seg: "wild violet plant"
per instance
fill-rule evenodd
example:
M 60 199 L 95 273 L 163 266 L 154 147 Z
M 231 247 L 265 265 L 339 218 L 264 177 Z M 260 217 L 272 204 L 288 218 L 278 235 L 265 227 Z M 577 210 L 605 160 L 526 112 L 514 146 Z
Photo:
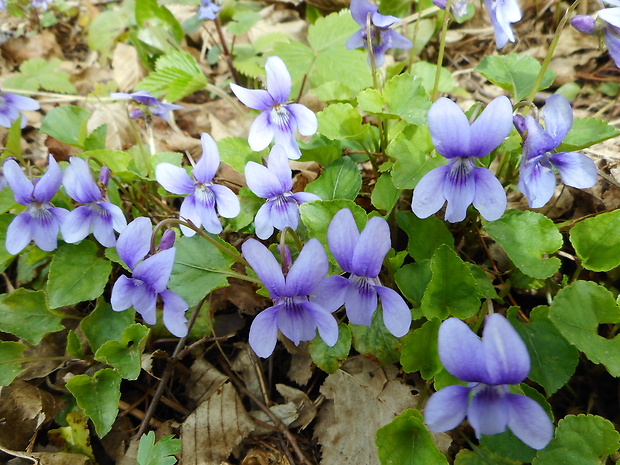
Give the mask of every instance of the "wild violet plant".
M 570 104 L 557 93 L 547 99 L 542 119 L 533 103 L 538 90 L 551 89 L 549 62 L 562 29 L 578 4 L 570 5 L 544 62 L 515 54 L 486 56 L 473 71 L 497 86 L 481 102 L 444 76 L 443 59 L 449 21 L 463 12 L 464 2 L 446 1 L 437 65 L 422 61 L 421 56 L 383 69 L 392 48 L 411 49 L 417 25 L 408 23 L 429 15 L 408 5 L 400 7 L 354 0 L 350 10 L 318 18 L 308 28 L 307 42 L 279 41 L 262 49 L 221 52 L 249 79 L 230 86 L 233 95 L 258 114 L 246 137 L 212 138 L 185 118 L 184 130 L 201 139 L 203 154 L 193 167 L 186 166 L 181 155 L 139 148 L 107 149 L 105 127 L 88 131 L 89 110 L 67 104 L 48 112 L 39 130 L 84 152 L 64 163 L 49 155 L 43 176 L 21 155 L 16 119 L 22 111 L 39 109 L 37 103 L 7 92 L 0 97 L 0 124 L 10 127 L 3 170 L 16 203 L 6 207 L 4 273 L 16 288 L 1 296 L 0 328 L 14 336 L 0 342 L 0 383 L 8 384 L 32 363 L 21 353 L 51 333 L 67 338 L 66 357 L 88 372 L 73 373 L 65 385 L 101 437 L 113 428 L 122 387 L 146 374 L 140 362 L 150 335 L 181 338 L 170 362 L 190 355 L 186 342 L 197 348 L 211 336 L 229 352 L 240 350 L 214 332 L 208 336 L 196 328 L 215 328 L 209 304 L 213 291 L 238 280 L 260 295 L 254 308 L 231 311 L 246 326 L 235 333 L 235 343 L 247 336 L 250 348 L 261 358 L 288 363 L 288 348 L 313 359 L 315 370 L 349 373 L 350 358 L 362 357 L 399 375 L 388 381 L 420 393 L 410 397 L 410 408 L 377 430 L 376 437 L 346 439 L 376 445 L 379 463 L 448 463 L 428 432 L 450 432 L 441 441 L 455 441 L 447 453 L 454 463 L 474 463 L 480 456 L 499 464 L 528 463 L 551 465 L 577 455 L 594 464 L 617 452 L 618 435 L 613 426 L 614 407 L 601 408 L 594 394 L 584 402 L 577 368 L 584 374 L 595 367 L 602 385 L 610 386 L 620 374 L 620 354 L 613 341 L 620 311 L 613 276 L 619 265 L 618 216 L 600 203 L 591 211 L 547 217 L 553 196 L 599 197 L 556 185 L 556 172 L 565 185 L 585 189 L 598 183 L 596 165 L 583 150 L 619 132 L 600 118 L 574 118 Z M 204 88 L 238 108 L 227 86 L 213 86 L 180 40 L 173 51 L 142 47 L 151 73 L 133 93 L 112 93 L 112 97 L 136 102 L 131 117 L 157 116 L 172 122 L 172 103 Z M 519 38 L 521 13 L 516 3 L 508 1 L 486 2 L 499 49 Z M 614 59 L 616 21 L 612 7 L 599 12 L 599 26 L 585 19 L 572 20 L 576 28 L 603 34 Z M 183 29 L 161 9 L 140 10 L 141 25 L 127 24 L 136 41 L 150 20 L 169 29 L 169 41 Z M 240 175 L 226 186 L 213 181 L 221 160 Z M 172 375 L 170 369 L 160 381 L 152 403 L 156 406 Z M 256 89 L 256 63 L 264 63 L 266 89 Z M 19 310 L 37 309 L 37 326 L 24 321 Z M 155 409 L 149 409 L 135 437 L 145 434 Z M 216 16 L 217 24 L 232 31 L 242 26 Z M 589 414 L 569 414 L 559 397 L 570 399 L 572 409 Z M 213 2 L 201 2 L 208 15 L 219 15 Z M 101 403 L 90 394 L 95 390 L 114 402 Z M 372 46 L 371 68 L 360 48 Z M 289 158 L 315 164 L 290 166 Z M 374 405 L 360 405 L 360 411 L 374 412 Z M 298 144 L 295 131 L 310 139 Z M 231 7 L 243 18 L 243 5 Z M 166 329 L 157 328 L 160 311 Z M 436 76 L 429 85 L 428 70 Z

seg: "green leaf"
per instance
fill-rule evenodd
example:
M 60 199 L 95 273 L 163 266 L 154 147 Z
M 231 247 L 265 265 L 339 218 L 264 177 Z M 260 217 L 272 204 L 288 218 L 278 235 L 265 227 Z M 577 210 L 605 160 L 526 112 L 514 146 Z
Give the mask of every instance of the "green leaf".
M 577 118 L 573 120 L 573 125 L 557 150 L 560 152 L 566 152 L 577 151 L 588 147 L 619 135 L 620 133 L 616 128 L 602 119 L 589 117 L 590 118 Z
M 52 92 L 65 93 L 76 93 L 77 91 L 74 85 L 70 82 L 68 73 L 60 71 L 56 71 L 62 63 L 60 59 L 54 58 L 48 61 L 42 58 L 33 58 L 22 63 L 19 74 L 7 78 L 4 82 L 4 87 L 32 91 L 36 91 L 42 89 Z
M 431 105 L 430 99 L 422 86 L 422 80 L 408 74 L 399 74 L 388 81 L 384 87 L 382 93 L 375 89 L 369 89 L 360 93 L 357 98 L 358 104 L 362 110 L 372 114 L 385 115 L 395 117 L 399 117 L 411 124 L 421 126 L 426 123 L 428 111 Z
M 406 212 L 402 211 L 397 213 L 396 217 L 398 225 L 407 235 L 409 239 L 407 249 L 410 256 L 418 262 L 431 258 L 439 247 L 443 245 L 447 245 L 451 248 L 454 248 L 454 239 L 444 222 L 435 217 L 431 217 L 424 219 L 420 219 L 411 212 Z
M 48 299 L 51 308 L 57 308 L 88 300 L 93 300 L 101 295 L 108 281 L 112 266 L 109 261 L 98 257 L 98 247 L 93 242 L 85 240 L 76 245 L 66 244 L 58 249 L 51 263 L 48 280 Z
M 391 173 L 384 173 L 377 179 L 371 195 L 371 203 L 379 210 L 383 210 L 387 212 L 386 214 L 390 213 L 400 198 L 401 190 L 395 187 L 392 181 Z
M 553 275 L 560 267 L 560 260 L 556 257 L 544 258 L 545 255 L 555 253 L 563 244 L 562 236 L 552 220 L 537 212 L 509 210 L 499 219 L 493 222 L 488 222 L 485 226 L 485 230 L 495 241 L 501 245 L 517 268 L 529 276 L 540 279 L 546 278 Z
M 9 224 L 14 220 L 14 215 L 3 213 L 5 214 L 0 215 L 0 244 L 6 244 L 6 234 Z M 14 261 L 16 256 L 9 253 L 3 245 L 0 249 L 0 272 L 4 272 L 9 265 Z M 5 206 L 6 205 L 10 204 L 7 209 L 11 208 L 15 203 L 13 199 L 13 194 L 10 189 L 3 189 L 0 193 L 0 205 L 4 204 L 3 200 L 6 200 Z
M 352 338 L 351 332 L 349 328 L 346 324 L 340 323 L 338 326 L 338 342 L 332 347 L 327 345 L 320 336 L 316 336 L 310 343 L 310 354 L 314 363 L 322 370 L 330 374 L 335 373 L 347 358 L 349 354 L 351 346 Z
M 10 342 L 0 341 L 0 386 L 7 386 L 21 373 L 26 369 L 21 367 L 21 363 L 20 359 L 24 350 L 26 349 L 26 345 L 18 342 Z
M 583 415 L 569 415 L 559 421 L 555 433 L 555 437 L 547 447 L 538 452 L 531 465 L 553 465 L 564 464 L 599 465 L 606 462 L 601 459 L 618 451 L 620 435 L 611 422 L 599 416 Z
M 428 320 L 437 317 L 443 320 L 449 316 L 454 316 L 461 319 L 466 319 L 477 313 L 480 308 L 479 288 L 468 267 L 457 255 L 449 245 L 441 245 L 435 252 L 430 261 L 430 266 L 432 274 L 432 278 L 426 289 L 421 304 L 422 313 Z
M 446 457 L 439 451 L 424 423 L 424 418 L 418 410 L 407 409 L 388 424 L 377 430 L 375 442 L 378 450 L 379 461 L 383 465 L 416 465 L 420 464 L 437 465 L 449 464 Z
M 247 32 L 261 19 L 261 15 L 257 12 L 253 11 L 244 10 L 240 11 L 236 11 L 232 18 L 231 22 L 227 24 L 227 28 L 230 34 L 238 35 L 243 34 Z
M 232 230 L 237 232 L 247 227 L 253 223 L 255 216 L 259 209 L 263 204 L 265 200 L 256 196 L 251 190 L 246 187 L 244 187 L 239 190 L 238 197 L 240 204 L 240 212 L 238 216 L 232 219 L 225 219 L 226 223 Z
M 227 164 L 240 173 L 244 172 L 247 162 L 253 161 L 262 165 L 262 158 L 267 156 L 268 152 L 266 150 L 259 152 L 254 152 L 250 147 L 247 141 L 247 138 L 235 137 L 228 137 L 217 141 L 218 149 L 221 161 Z
M 400 189 L 414 189 L 421 178 L 434 168 L 445 164 L 445 158 L 438 155 L 430 156 L 433 149 L 430 134 L 427 128 L 418 126 L 408 125 L 392 139 L 388 145 L 386 152 L 390 157 L 396 160 L 392 172 L 392 180 L 395 186 Z
M 206 76 L 198 66 L 197 62 L 189 53 L 179 50 L 174 50 L 169 53 L 160 57 L 156 62 L 155 68 L 155 72 L 151 73 L 135 87 L 138 89 L 149 91 L 155 95 L 165 94 L 168 101 L 174 102 L 182 98 L 206 87 L 208 83 Z
M 38 344 L 47 333 L 59 331 L 65 328 L 61 324 L 61 317 L 54 314 L 50 311 L 43 291 L 34 291 L 21 288 L 9 294 L 0 295 L 0 327 L 2 331 L 11 333 L 21 338 L 34 345 Z
M 509 428 L 502 433 L 491 435 L 483 435 L 480 439 L 480 444 L 491 451 L 507 459 L 522 462 L 530 463 L 536 454 L 536 450 L 526 445 L 511 432 Z
M 121 375 L 115 370 L 107 368 L 96 372 L 93 377 L 86 375 L 78 375 L 70 379 L 66 384 L 67 389 L 72 393 L 76 400 L 78 405 L 91 420 L 93 421 L 97 435 L 101 438 L 105 436 L 111 429 L 117 415 L 120 398 L 120 391 Z
M 86 109 L 70 105 L 64 105 L 53 108 L 46 116 L 41 124 L 40 132 L 47 134 L 64 143 L 80 148 L 84 148 L 84 142 L 87 136 L 87 123 L 91 113 Z
M 90 431 L 88 425 L 86 417 L 77 409 L 68 412 L 65 418 L 68 425 L 60 428 L 48 431 L 48 435 L 52 441 L 56 446 L 61 445 L 61 451 L 73 454 L 79 454 L 84 455 L 90 458 L 92 463 L 96 463 L 93 451 L 91 445 Z
M 422 86 L 429 93 L 433 91 L 437 67 L 437 65 L 424 61 L 418 61 L 411 66 L 411 74 L 421 79 Z M 454 87 L 454 83 L 450 71 L 443 66 L 440 71 L 440 77 L 437 90 L 441 93 L 446 93 L 451 92 Z
M 121 342 L 114 340 L 108 341 L 101 345 L 95 354 L 95 360 L 107 363 L 117 369 L 123 378 L 131 380 L 137 379 L 141 370 L 141 356 L 144 350 L 150 330 L 145 326 L 141 324 L 133 324 L 127 328 L 123 333 Z
M 474 451 L 463 449 L 458 453 L 455 459 L 454 465 L 520 465 L 520 463 L 501 456 L 482 447 L 476 447 Z
M 579 355 L 577 350 L 568 343 L 549 318 L 547 307 L 541 306 L 536 308 L 530 313 L 530 323 L 523 323 L 517 319 L 517 308 L 511 308 L 508 313 L 508 318 L 526 344 L 531 359 L 531 370 L 528 377 L 542 385 L 549 397 L 567 382 L 574 372 L 578 362 Z
M 360 230 L 364 228 L 367 218 L 364 209 L 351 200 L 341 199 L 336 200 L 307 202 L 300 205 L 300 213 L 302 221 L 308 230 L 309 236 L 318 239 L 325 248 L 332 263 L 335 263 L 327 242 L 327 230 L 334 215 L 343 208 L 347 208 L 351 211 Z
M 122 341 L 122 336 L 126 329 L 134 323 L 135 311 L 131 309 L 119 312 L 113 311 L 110 305 L 101 298 L 96 307 L 91 314 L 82 319 L 80 323 L 80 327 L 84 333 L 94 353 L 104 344 L 109 341 Z
M 183 236 L 175 241 L 176 253 L 175 262 L 169 284 L 169 288 L 181 296 L 189 306 L 197 305 L 207 294 L 216 289 L 228 286 L 227 278 L 230 274 L 230 269 L 235 260 L 230 256 L 221 251 L 216 246 L 197 235 L 192 237 Z M 219 238 L 214 239 L 227 247 L 231 247 Z
M 467 263 L 468 266 L 478 286 L 479 294 L 482 298 L 489 299 L 497 299 L 498 295 L 496 291 L 492 281 L 488 274 L 482 268 L 475 264 L 471 263 Z
M 361 136 L 364 132 L 361 116 L 357 110 L 347 103 L 336 103 L 328 106 L 317 114 L 318 126 L 318 132 L 331 140 L 355 139 Z
M 341 148 L 339 142 L 333 142 L 320 134 L 316 134 L 309 143 L 304 143 L 300 141 L 299 145 L 301 150 L 302 156 L 299 160 L 300 162 L 315 161 L 320 165 L 324 167 L 339 159 L 341 156 Z
M 355 200 L 361 188 L 362 182 L 362 177 L 358 166 L 348 157 L 342 157 L 331 164 L 325 169 L 319 178 L 307 185 L 305 191 L 316 194 L 323 200 L 348 199 Z
M 117 174 L 128 171 L 129 166 L 131 159 L 130 155 L 126 152 L 106 149 L 101 149 L 97 150 L 90 150 L 80 154 L 80 157 L 85 159 L 92 158 L 96 159 L 111 170 L 113 174 Z M 99 164 L 92 162 L 91 167 L 99 168 Z
M 570 240 L 584 268 L 594 271 L 610 271 L 620 265 L 620 210 L 614 210 L 614 211 L 603 213 L 594 217 L 585 219 L 574 226 L 570 232 Z
M 92 50 L 99 52 L 104 59 L 109 58 L 112 52 L 116 40 L 125 30 L 129 26 L 130 18 L 128 14 L 122 10 L 108 10 L 100 13 L 93 19 L 88 28 L 88 47 Z
M 550 307 L 550 319 L 566 339 L 595 363 L 602 363 L 613 376 L 620 377 L 620 335 L 610 340 L 598 335 L 599 325 L 620 323 L 620 308 L 617 306 L 613 295 L 603 287 L 589 281 L 578 281 L 559 291 Z
M 534 58 L 529 56 L 514 53 L 506 55 L 485 56 L 475 69 L 494 84 L 511 93 L 513 97 L 514 101 L 520 101 L 526 98 L 531 92 L 541 68 L 540 63 Z M 547 69 L 537 91 L 548 88 L 553 82 L 555 78 L 555 74 L 551 69 Z
M 107 134 L 107 124 L 103 124 L 93 130 L 84 141 L 84 150 L 103 150 L 105 149 Z
M 171 435 L 163 437 L 155 444 L 155 433 L 151 431 L 140 438 L 137 458 L 138 465 L 173 465 L 178 462 L 172 455 L 180 453 L 182 451 L 180 439 L 176 439 Z
M 395 274 L 395 281 L 401 292 L 413 306 L 413 315 L 414 319 L 420 319 L 423 315 L 419 309 L 426 289 L 432 278 L 432 273 L 430 267 L 430 260 L 425 260 L 418 263 L 412 263 L 402 266 Z
M 401 339 L 394 336 L 388 331 L 383 322 L 383 312 L 380 305 L 372 316 L 371 327 L 349 324 L 351 330 L 353 341 L 353 346 L 361 355 L 373 355 L 381 366 L 398 362 L 400 358 L 400 352 L 402 345 Z
M 74 357 L 78 359 L 82 359 L 84 354 L 83 353 L 82 343 L 77 335 L 74 330 L 69 330 L 67 335 L 67 339 L 66 352 Z
M 439 358 L 438 349 L 438 331 L 442 321 L 438 318 L 434 318 L 426 322 L 419 328 L 408 334 L 403 341 L 403 346 L 400 361 L 404 371 L 408 373 L 419 371 L 423 379 L 430 380 L 441 371 L 443 367 Z
M 141 30 L 148 28 L 156 29 L 165 32 L 167 36 L 175 39 L 176 43 L 175 45 L 179 45 L 184 37 L 184 33 L 181 26 L 172 13 L 164 6 L 158 5 L 157 0 L 136 0 L 135 5 L 135 13 L 136 21 Z M 154 44 L 146 42 L 150 45 Z

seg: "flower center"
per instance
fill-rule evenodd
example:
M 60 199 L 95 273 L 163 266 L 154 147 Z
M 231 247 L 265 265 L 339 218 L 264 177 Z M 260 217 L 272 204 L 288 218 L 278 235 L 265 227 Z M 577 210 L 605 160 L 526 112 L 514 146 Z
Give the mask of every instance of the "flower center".
M 459 186 L 465 184 L 466 181 L 469 175 L 472 171 L 474 167 L 474 162 L 473 157 L 456 157 L 453 162 L 450 171 L 448 175 L 450 182 L 453 186 Z
M 208 186 L 208 184 L 201 183 L 197 183 L 195 188 L 194 195 L 197 201 L 207 206 L 212 206 L 215 201 L 214 195 L 212 191 Z
M 272 109 L 270 116 L 271 122 L 279 128 L 284 131 L 290 132 L 291 113 L 288 110 L 285 105 L 275 104 Z
M 29 205 L 29 212 L 32 218 L 39 220 L 47 221 L 52 219 L 53 217 L 52 213 L 48 210 L 52 207 L 50 203 L 34 202 Z

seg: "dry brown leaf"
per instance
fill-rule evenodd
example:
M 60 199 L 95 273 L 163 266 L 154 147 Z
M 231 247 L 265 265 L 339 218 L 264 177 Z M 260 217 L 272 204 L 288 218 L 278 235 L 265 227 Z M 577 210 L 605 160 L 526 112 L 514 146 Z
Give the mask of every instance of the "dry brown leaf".
M 243 381 L 246 388 L 259 399 L 263 399 L 263 391 L 262 391 L 258 373 L 259 368 L 255 362 L 255 356 L 248 343 L 237 343 L 236 346 L 242 348 L 230 367 L 241 376 L 240 377 Z
M 28 37 L 24 36 L 13 39 L 3 44 L 1 48 L 3 53 L 10 57 L 19 64 L 26 60 L 36 58 L 44 58 L 48 60 L 55 57 L 63 58 L 62 50 L 52 32 L 48 30 L 43 30 L 38 34 Z
M 52 395 L 26 382 L 16 380 L 11 385 L 0 388 L 0 418 L 4 421 L 0 421 L 0 447 L 16 450 L 25 450 L 31 440 L 44 423 L 52 421 L 61 406 L 61 402 Z
M 23 353 L 22 357 L 33 359 L 25 365 L 26 370 L 19 375 L 18 379 L 26 381 L 37 378 L 41 378 L 45 377 L 59 367 L 64 364 L 64 360 L 54 360 L 55 357 L 59 357 L 65 354 L 64 348 L 61 348 L 57 342 L 55 334 L 50 334 L 43 339 L 39 345 L 27 347 Z
M 135 85 L 145 77 L 146 71 L 142 65 L 135 47 L 122 43 L 118 43 L 114 50 L 112 59 L 113 77 L 121 92 L 128 92 L 133 89 Z
M 199 405 L 210 398 L 229 378 L 223 374 L 207 361 L 203 359 L 199 359 L 194 362 L 190 368 L 190 379 L 188 393 L 189 397 Z
M 135 143 L 135 137 L 131 129 L 125 104 L 119 103 L 94 103 L 86 107 L 92 112 L 88 122 L 87 127 L 89 133 L 103 124 L 107 124 L 106 148 L 112 150 L 121 150 L 126 147 Z
M 288 378 L 301 386 L 305 386 L 311 378 L 313 371 L 313 362 L 309 350 L 309 342 L 303 342 L 298 346 L 296 347 L 292 344 L 286 346 L 287 350 L 292 354 L 292 357 L 289 369 L 287 373 Z
M 320 390 L 330 401 L 324 403 L 319 410 L 318 421 L 314 433 L 322 447 L 322 465 L 380 465 L 374 440 L 377 429 L 389 423 L 405 409 L 415 407 L 417 400 L 409 387 L 396 377 L 398 370 L 394 365 L 381 368 L 366 359 L 359 357 L 348 360 L 339 371 L 328 376 Z
M 288 402 L 290 403 L 271 406 L 269 409 L 282 424 L 288 427 L 299 417 L 298 409 L 293 402 Z M 250 413 L 251 416 L 263 423 L 270 425 L 272 428 L 265 427 L 260 424 L 255 425 L 254 434 L 259 435 L 268 435 L 273 433 L 276 426 L 273 420 L 267 413 L 262 410 L 252 410 Z
M 290 426 L 293 427 L 299 427 L 304 430 L 316 416 L 317 412 L 317 408 L 307 395 L 301 390 L 282 384 L 276 384 L 276 389 L 284 398 L 286 402 L 292 402 L 297 409 L 298 417 Z
M 254 422 L 251 417 L 246 411 L 236 391 L 229 381 L 221 386 L 219 390 L 206 401 L 201 404 L 185 421 L 181 427 L 181 434 L 183 454 L 180 465 L 218 465 L 230 455 L 232 451 L 254 428 Z

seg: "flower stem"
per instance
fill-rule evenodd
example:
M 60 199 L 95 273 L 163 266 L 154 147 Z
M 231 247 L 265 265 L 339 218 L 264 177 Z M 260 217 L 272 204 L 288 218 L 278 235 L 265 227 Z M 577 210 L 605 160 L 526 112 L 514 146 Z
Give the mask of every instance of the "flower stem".
M 558 43 L 561 34 L 570 16 L 579 4 L 581 0 L 576 0 L 567 10 L 564 16 L 560 22 L 550 45 L 546 56 L 542 64 L 541 68 L 527 100 L 533 101 L 543 79 Z
M 220 42 L 222 46 L 222 50 L 224 53 L 224 58 L 231 72 L 232 77 L 236 85 L 240 84 L 239 76 L 233 64 L 231 55 L 226 43 L 221 26 L 221 23 L 219 17 L 216 17 L 214 21 Z
M 450 11 L 452 0 L 447 0 L 441 34 L 440 39 L 440 46 L 437 61 L 437 65 L 435 79 L 432 93 L 431 94 L 431 100 L 434 101 L 437 99 L 438 89 L 443 60 L 448 26 L 450 19 Z

